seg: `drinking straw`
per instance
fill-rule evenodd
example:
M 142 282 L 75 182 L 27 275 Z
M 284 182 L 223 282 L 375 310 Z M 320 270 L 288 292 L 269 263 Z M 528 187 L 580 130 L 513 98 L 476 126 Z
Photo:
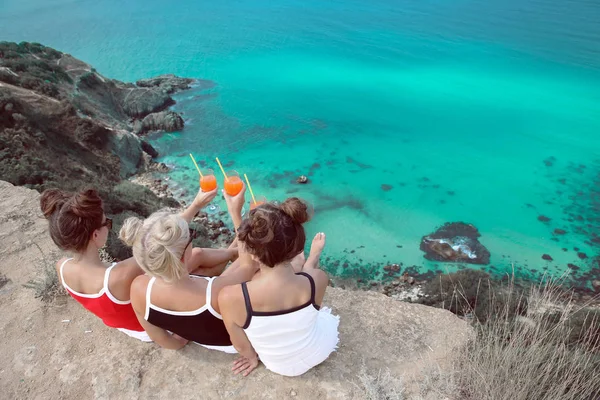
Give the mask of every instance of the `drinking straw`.
M 203 178 L 203 174 L 202 174 L 200 169 L 197 164 L 192 154 L 191 153 L 189 154 L 197 170 L 200 175 L 201 178 Z
M 244 176 L 253 200 L 254 204 L 256 204 L 257 203 L 252 189 L 246 174 L 244 172 Z
M 228 180 L 228 178 L 222 165 L 220 162 L 218 157 L 216 157 L 216 160 L 222 172 L 225 177 L 226 180 Z

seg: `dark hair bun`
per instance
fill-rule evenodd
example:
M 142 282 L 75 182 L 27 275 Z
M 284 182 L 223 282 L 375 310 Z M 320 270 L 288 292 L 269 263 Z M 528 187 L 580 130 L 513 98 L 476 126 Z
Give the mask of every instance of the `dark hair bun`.
M 239 239 L 247 243 L 254 248 L 261 246 L 272 241 L 274 237 L 274 233 L 271 221 L 266 218 L 270 215 L 269 214 L 257 213 L 253 213 L 252 218 L 245 220 L 245 223 L 241 225 L 238 231 L 238 235 Z
M 101 228 L 104 213 L 101 199 L 95 190 L 89 189 L 74 194 L 55 189 L 50 189 L 43 192 L 40 199 L 40 207 L 44 215 L 49 221 L 49 233 L 55 244 L 63 250 L 68 250 L 78 252 L 85 250 L 94 231 Z
M 65 203 L 71 198 L 72 194 L 63 191 L 58 189 L 48 189 L 43 192 L 40 199 L 40 207 L 45 218 L 48 219 L 56 212 L 60 210 Z
M 102 201 L 96 190 L 92 189 L 88 189 L 77 193 L 73 196 L 72 201 L 69 202 L 70 210 L 75 216 L 83 218 L 89 218 L 94 216 L 98 214 L 98 209 L 102 209 Z
M 282 211 L 293 219 L 297 224 L 303 224 L 310 220 L 310 216 L 307 204 L 299 198 L 295 197 L 292 197 L 285 200 L 280 206 L 281 211 Z

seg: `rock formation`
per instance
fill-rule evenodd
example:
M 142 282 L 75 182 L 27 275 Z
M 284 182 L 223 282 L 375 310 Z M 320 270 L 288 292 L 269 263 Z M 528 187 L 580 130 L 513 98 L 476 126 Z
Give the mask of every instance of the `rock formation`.
M 0 42 L 0 177 L 16 185 L 21 185 L 41 191 L 47 188 L 59 188 L 72 191 L 92 185 L 99 190 L 105 202 L 106 212 L 113 216 L 125 212 L 145 216 L 161 207 L 178 205 L 172 198 L 159 198 L 147 189 L 123 180 L 146 168 L 151 158 L 159 156 L 156 150 L 133 133 L 134 124 L 152 129 L 182 129 L 183 121 L 176 113 L 164 110 L 174 103 L 169 93 L 188 87 L 193 80 L 170 75 L 144 81 L 142 87 L 106 78 L 89 65 L 68 55 L 36 43 L 17 43 Z M 109 241 L 110 249 L 120 247 L 119 241 Z
M 172 111 L 161 111 L 163 112 L 154 113 L 147 115 L 142 121 L 138 134 L 146 133 L 152 131 L 161 131 L 172 132 L 181 130 L 184 126 L 184 120 L 180 115 Z
M 172 74 L 165 74 L 159 76 L 147 79 L 141 79 L 136 82 L 136 86 L 141 87 L 155 88 L 159 88 L 169 94 L 182 90 L 189 89 L 191 84 L 195 81 L 193 79 L 185 78 L 178 77 Z
M 476 227 L 470 224 L 459 222 L 455 223 L 447 223 L 433 233 L 423 237 L 420 245 L 420 249 L 425 252 L 424 257 L 429 260 L 447 262 L 461 262 L 473 264 L 488 264 L 490 259 L 490 252 L 477 240 L 481 236 Z
M 452 363 L 452 356 L 472 335 L 468 324 L 447 311 L 427 306 L 400 302 L 378 293 L 329 288 L 323 303 L 341 317 L 339 349 L 324 363 L 298 378 L 289 378 L 276 375 L 260 366 L 246 378 L 232 374 L 231 365 L 235 356 L 208 350 L 191 343 L 179 351 L 161 349 L 157 345 L 139 342 L 113 329 L 108 328 L 71 298 L 60 296 L 49 306 L 34 297 L 35 291 L 22 286 L 35 277 L 56 277 L 53 264 L 60 256 L 49 237 L 47 226 L 38 209 L 39 194 L 32 190 L 0 181 L 0 276 L 5 284 L 0 289 L 0 305 L 3 311 L 0 321 L 0 366 L 3 398 L 94 399 L 170 398 L 177 399 L 203 398 L 210 399 L 230 398 L 239 399 L 366 399 L 359 376 L 369 375 L 374 379 L 388 371 L 395 377 L 403 380 L 407 398 L 419 391 L 418 383 L 424 381 L 427 373 L 444 374 Z M 439 399 L 435 393 L 418 393 L 424 400 Z

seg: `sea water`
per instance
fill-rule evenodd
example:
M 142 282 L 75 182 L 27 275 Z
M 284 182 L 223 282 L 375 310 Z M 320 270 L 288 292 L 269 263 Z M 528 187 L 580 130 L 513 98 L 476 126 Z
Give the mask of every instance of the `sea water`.
M 169 179 L 174 190 L 189 200 L 198 186 L 197 175 L 188 155 L 189 151 L 218 174 L 215 158 L 250 178 L 255 193 L 276 201 L 297 195 L 314 205 L 315 217 L 306 227 L 309 237 L 320 231 L 327 233 L 324 266 L 334 275 L 379 279 L 386 264 L 399 263 L 422 272 L 455 270 L 458 265 L 428 262 L 419 249 L 420 239 L 446 222 L 468 222 L 480 229 L 480 240 L 492 254 L 489 270 L 500 274 L 515 269 L 519 275 L 535 277 L 546 271 L 579 277 L 593 269 L 599 246 L 592 235 L 600 231 L 600 3 L 582 0 L 433 0 L 429 1 L 385 0 L 278 1 L 242 0 L 211 2 L 184 0 L 173 3 L 155 1 L 3 1 L 0 5 L 0 40 L 36 41 L 81 58 L 106 76 L 128 81 L 168 72 L 212 81 L 176 95 L 176 109 L 187 122 L 184 131 L 150 136 L 151 142 L 161 153 L 160 160 L 174 167 Z M 306 186 L 294 182 L 300 174 L 311 180 Z M 213 212 L 225 209 L 221 199 Z M 552 256 L 552 261 L 542 260 L 543 253 Z

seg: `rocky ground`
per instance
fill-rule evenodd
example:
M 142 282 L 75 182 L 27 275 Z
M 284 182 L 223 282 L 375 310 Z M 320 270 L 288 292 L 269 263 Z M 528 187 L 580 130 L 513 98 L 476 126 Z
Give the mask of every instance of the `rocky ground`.
M 329 288 L 324 303 L 340 316 L 340 348 L 326 362 L 299 378 L 285 378 L 269 372 L 262 365 L 247 378 L 232 375 L 230 370 L 233 357 L 191 345 L 177 352 L 160 349 L 156 345 L 141 343 L 107 327 L 62 292 L 48 284 L 56 276 L 51 266 L 60 255 L 49 238 L 46 222 L 38 211 L 39 194 L 35 191 L 0 181 L 0 283 L 0 327 L 3 333 L 0 339 L 0 385 L 3 389 L 2 397 L 13 399 L 160 399 L 223 398 L 246 399 L 365 399 L 367 389 L 386 390 L 405 388 L 405 398 L 440 399 L 432 385 L 432 376 L 440 378 L 450 363 L 455 350 L 471 337 L 471 330 L 466 323 L 447 311 L 425 306 L 396 301 L 379 293 Z M 36 293 L 58 293 L 58 297 L 35 298 Z

